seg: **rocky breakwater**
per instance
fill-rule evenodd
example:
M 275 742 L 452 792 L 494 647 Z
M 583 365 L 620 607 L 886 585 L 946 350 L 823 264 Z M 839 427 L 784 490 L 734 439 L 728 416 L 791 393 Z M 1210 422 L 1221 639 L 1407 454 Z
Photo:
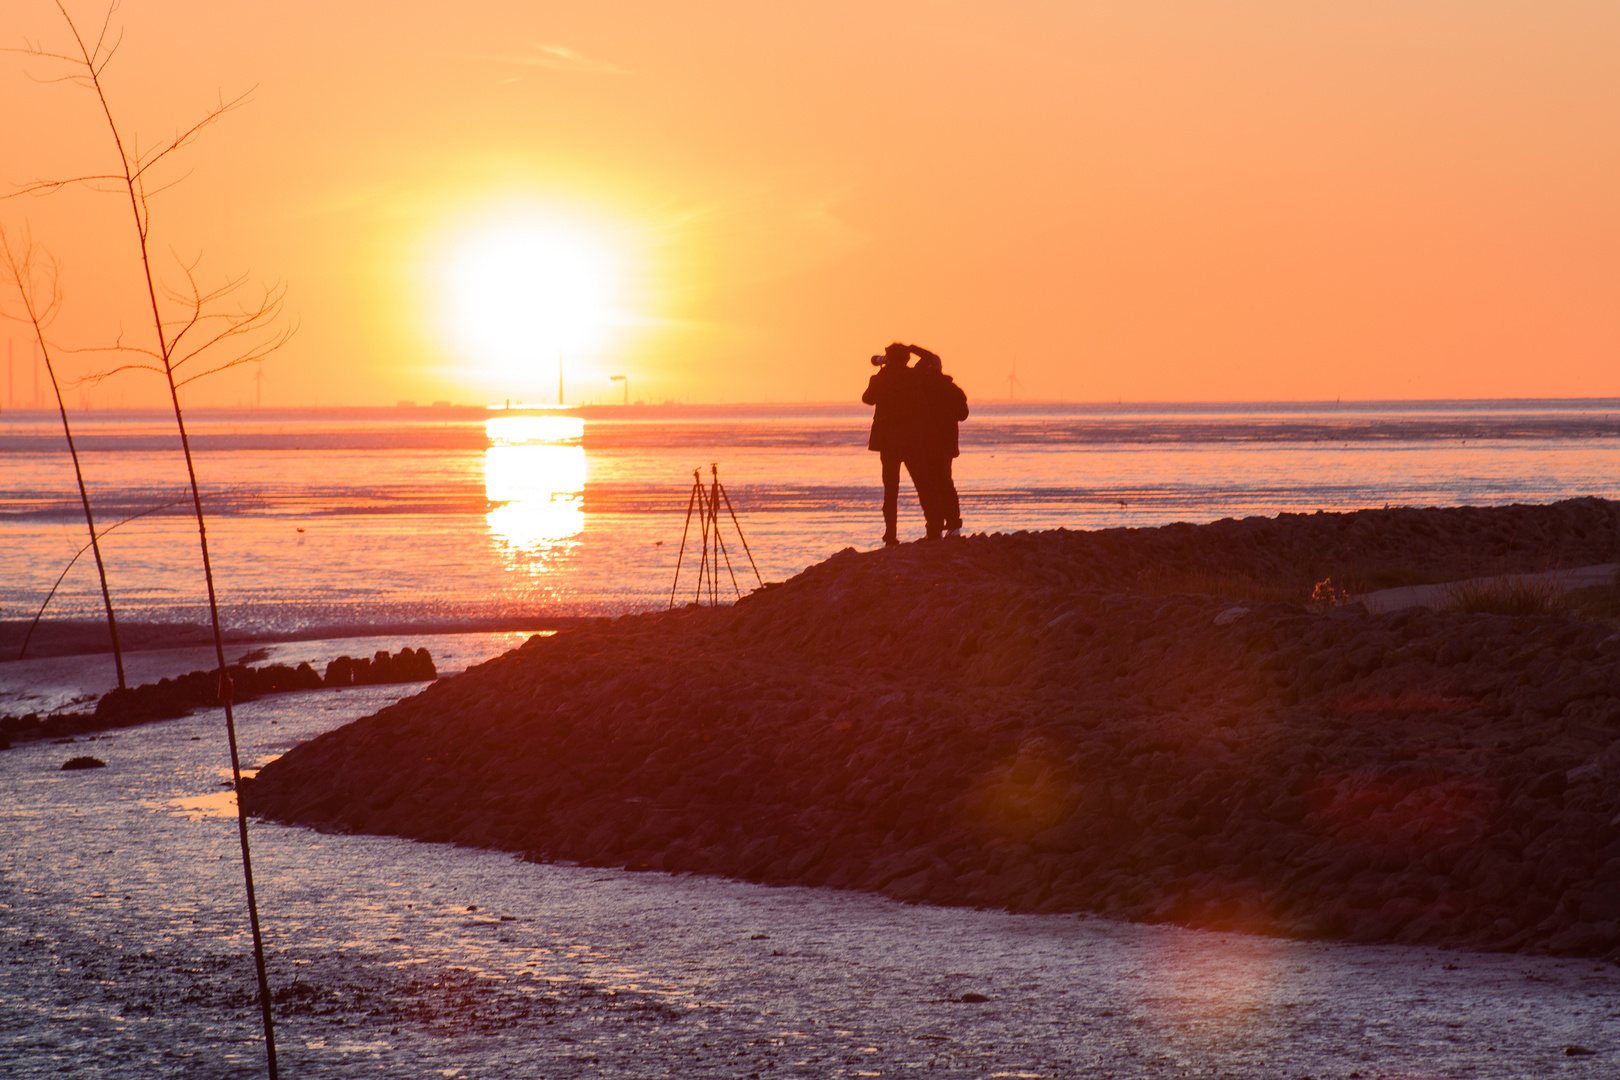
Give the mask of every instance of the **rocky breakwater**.
M 1346 538 L 1411 559 L 1390 536 L 1417 535 L 1437 567 L 1447 544 L 1469 573 L 1473 536 L 1496 535 L 1507 550 L 1582 514 L 1594 524 L 1586 539 L 1563 538 L 1583 562 L 1614 559 L 1613 506 L 1588 501 L 1552 507 L 1325 515 L 1149 530 L 977 537 L 866 553 L 847 551 L 732 606 L 602 620 L 525 646 L 294 750 L 264 769 L 245 794 L 252 812 L 288 822 L 514 850 L 533 858 L 878 891 L 906 901 L 1066 911 L 1296 936 L 1620 957 L 1620 638 L 1611 624 L 1554 615 L 1518 617 L 1415 610 L 1375 617 L 1360 609 L 1133 592 L 1108 585 L 1165 552 L 1251 573 L 1267 566 L 1312 575 L 1288 553 L 1316 559 Z
M 57 738 L 134 726 L 158 720 L 178 718 L 219 704 L 220 682 L 217 670 L 199 670 L 153 683 L 110 691 L 99 698 L 93 713 L 71 712 L 52 715 L 0 716 L 0 741 Z M 268 695 L 304 690 L 433 680 L 438 676 L 429 650 L 406 647 L 392 655 L 381 649 L 371 658 L 352 659 L 345 655 L 327 663 L 324 677 L 306 662 L 293 666 L 278 664 L 255 667 L 239 663 L 225 668 L 232 681 L 232 701 L 240 703 Z

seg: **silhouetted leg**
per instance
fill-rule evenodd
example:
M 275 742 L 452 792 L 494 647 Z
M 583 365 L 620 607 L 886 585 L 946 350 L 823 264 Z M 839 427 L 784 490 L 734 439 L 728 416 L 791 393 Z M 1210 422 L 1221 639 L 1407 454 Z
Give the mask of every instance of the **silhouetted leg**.
M 946 455 L 940 458 L 935 472 L 934 479 L 938 492 L 939 506 L 943 521 L 943 528 L 947 530 L 961 529 L 962 525 L 959 497 L 952 476 L 953 458 Z
M 897 543 L 897 520 L 900 470 L 902 459 L 898 454 L 881 453 L 882 480 L 884 489 L 883 510 L 885 529 L 883 539 L 885 543 Z
M 937 494 L 937 483 L 935 479 L 935 472 L 928 457 L 923 454 L 906 459 L 906 467 L 911 476 L 926 523 L 926 534 L 928 538 L 936 538 L 940 536 L 941 523 Z

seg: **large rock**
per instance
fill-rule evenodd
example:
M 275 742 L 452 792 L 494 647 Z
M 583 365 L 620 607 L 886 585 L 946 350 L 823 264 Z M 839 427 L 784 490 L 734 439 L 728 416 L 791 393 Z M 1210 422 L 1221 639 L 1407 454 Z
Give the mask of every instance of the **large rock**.
M 221 685 L 217 670 L 200 670 L 152 683 L 110 691 L 99 699 L 93 713 L 61 713 L 42 718 L 33 713 L 22 717 L 0 716 L 0 750 L 9 747 L 9 738 L 33 739 L 68 737 L 186 716 L 195 710 L 219 705 Z M 233 702 L 239 703 L 274 694 L 322 688 L 427 681 L 438 678 L 429 650 L 406 647 L 393 655 L 380 649 L 373 658 L 356 661 L 344 655 L 328 664 L 325 679 L 306 662 L 293 667 L 278 664 L 255 668 L 244 664 L 228 665 Z

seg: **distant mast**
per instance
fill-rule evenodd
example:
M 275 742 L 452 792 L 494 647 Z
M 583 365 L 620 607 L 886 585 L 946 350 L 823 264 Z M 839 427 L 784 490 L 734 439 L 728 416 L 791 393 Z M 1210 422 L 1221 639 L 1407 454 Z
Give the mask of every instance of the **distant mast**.
M 562 356 L 559 352 L 558 365 L 558 393 L 557 398 L 559 409 L 564 405 L 563 363 Z

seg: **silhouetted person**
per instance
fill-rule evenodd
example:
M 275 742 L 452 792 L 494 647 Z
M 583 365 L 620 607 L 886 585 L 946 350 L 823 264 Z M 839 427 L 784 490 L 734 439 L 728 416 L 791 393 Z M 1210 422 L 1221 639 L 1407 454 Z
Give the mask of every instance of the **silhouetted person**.
M 870 380 L 861 401 L 875 407 L 868 448 L 880 454 L 884 492 L 883 510 L 885 525 L 884 544 L 898 544 L 897 527 L 900 466 L 904 464 L 911 477 L 929 527 L 929 536 L 936 536 L 933 493 L 921 452 L 914 372 L 909 368 L 910 348 L 902 343 L 893 343 L 871 361 L 881 368 Z
M 962 525 L 959 500 L 952 475 L 953 460 L 959 455 L 959 423 L 970 415 L 965 394 L 942 369 L 941 359 L 937 354 L 913 344 L 908 349 L 920 358 L 911 370 L 911 383 L 915 395 L 918 448 L 928 483 L 932 489 L 931 503 L 934 513 L 928 520 L 928 535 L 935 536 L 942 530 L 948 535 L 958 535 Z

